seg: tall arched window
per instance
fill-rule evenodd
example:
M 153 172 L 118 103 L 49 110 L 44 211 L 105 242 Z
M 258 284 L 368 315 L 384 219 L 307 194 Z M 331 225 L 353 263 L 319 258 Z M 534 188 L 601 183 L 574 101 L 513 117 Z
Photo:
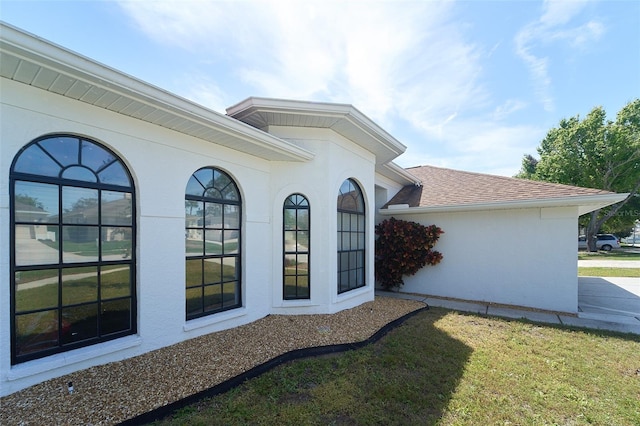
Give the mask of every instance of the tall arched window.
M 356 182 L 351 179 L 346 179 L 340 187 L 337 202 L 337 227 L 338 231 L 337 240 L 338 249 L 337 270 L 338 294 L 357 288 L 365 286 L 365 207 L 362 192 Z
M 69 135 L 56 135 L 39 138 L 23 148 L 14 160 L 10 174 L 11 208 L 11 276 L 12 364 L 18 363 L 136 333 L 135 238 L 135 194 L 131 176 L 122 161 L 106 147 L 86 138 Z
M 191 319 L 234 308 L 241 307 L 241 280 L 240 276 L 241 248 L 241 200 L 239 191 L 235 183 L 227 173 L 215 168 L 204 168 L 194 172 L 187 185 L 185 199 L 186 276 L 186 318 Z
M 308 200 L 302 194 L 293 194 L 284 201 L 283 216 L 283 299 L 310 299 L 310 294 L 309 256 L 310 252 L 310 212 Z

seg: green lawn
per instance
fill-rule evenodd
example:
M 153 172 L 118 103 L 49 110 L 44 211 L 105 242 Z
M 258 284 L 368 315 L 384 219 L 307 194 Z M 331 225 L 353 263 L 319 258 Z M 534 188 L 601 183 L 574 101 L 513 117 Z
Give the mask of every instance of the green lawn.
M 640 277 L 640 268 L 626 268 L 604 267 L 578 267 L 578 275 L 581 276 L 611 277 Z
M 582 251 L 578 252 L 578 260 L 640 260 L 640 253 L 635 253 L 622 250 L 623 251 L 613 250 L 615 251 L 607 252 L 602 251 L 598 252 L 590 252 Z
M 244 424 L 267 425 L 364 425 L 373 424 L 396 425 L 540 425 L 544 424 L 581 425 L 640 425 L 640 336 L 568 328 L 486 317 L 433 308 L 413 317 L 379 341 L 362 349 L 331 356 L 295 361 L 279 367 L 231 391 L 182 409 L 173 418 L 157 423 L 163 425 L 235 425 Z

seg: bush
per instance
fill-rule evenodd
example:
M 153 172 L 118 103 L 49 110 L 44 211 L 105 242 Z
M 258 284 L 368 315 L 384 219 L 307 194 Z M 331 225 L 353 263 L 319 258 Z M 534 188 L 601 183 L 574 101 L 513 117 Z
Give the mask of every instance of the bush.
M 395 287 L 399 287 L 404 284 L 402 277 L 406 275 L 413 275 L 425 265 L 436 265 L 444 258 L 440 252 L 432 250 L 443 231 L 435 225 L 425 226 L 418 223 L 396 219 L 392 217 L 382 222 L 376 226 L 375 231 L 377 238 L 375 244 L 375 272 L 376 280 L 384 289 L 389 290 Z

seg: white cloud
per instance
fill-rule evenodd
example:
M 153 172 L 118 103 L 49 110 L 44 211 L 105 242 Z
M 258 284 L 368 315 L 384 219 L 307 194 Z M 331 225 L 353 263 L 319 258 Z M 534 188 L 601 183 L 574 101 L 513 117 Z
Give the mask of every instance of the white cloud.
M 540 18 L 526 25 L 515 37 L 516 52 L 528 67 L 533 81 L 536 96 L 546 111 L 554 111 L 555 105 L 550 68 L 550 59 L 547 49 L 551 43 L 565 43 L 573 48 L 586 46 L 591 42 L 600 38 L 605 29 L 603 24 L 592 20 L 582 25 L 570 26 L 571 22 L 583 11 L 589 0 L 580 1 L 576 0 L 546 0 L 543 4 L 543 9 Z
M 179 47 L 195 54 L 196 60 L 212 62 L 212 73 L 224 73 L 225 85 L 206 78 L 196 78 L 185 92 L 189 98 L 218 110 L 219 103 L 231 98 L 231 104 L 248 95 L 349 103 L 354 105 L 393 134 L 404 131 L 400 126 L 409 124 L 417 141 L 402 140 L 409 146 L 409 153 L 399 161 L 404 166 L 426 158 L 436 165 L 487 171 L 506 170 L 507 156 L 520 158 L 524 152 L 533 151 L 532 129 L 524 126 L 506 126 L 498 121 L 527 106 L 513 99 L 495 107 L 491 95 L 483 84 L 483 62 L 495 52 L 497 45 L 482 46 L 472 42 L 464 31 L 469 28 L 459 22 L 455 3 L 448 1 L 403 2 L 319 1 L 226 2 L 180 1 L 133 2 L 127 1 L 120 4 L 140 30 L 159 43 Z M 241 97 L 227 91 L 233 90 L 229 82 L 243 86 Z M 546 63 L 542 58 L 539 73 L 544 78 Z

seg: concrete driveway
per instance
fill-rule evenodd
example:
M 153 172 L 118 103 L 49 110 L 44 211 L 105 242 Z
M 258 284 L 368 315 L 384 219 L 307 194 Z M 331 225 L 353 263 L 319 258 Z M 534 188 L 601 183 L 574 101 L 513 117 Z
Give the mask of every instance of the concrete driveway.
M 578 317 L 636 325 L 640 325 L 640 278 L 616 277 L 578 277 Z

